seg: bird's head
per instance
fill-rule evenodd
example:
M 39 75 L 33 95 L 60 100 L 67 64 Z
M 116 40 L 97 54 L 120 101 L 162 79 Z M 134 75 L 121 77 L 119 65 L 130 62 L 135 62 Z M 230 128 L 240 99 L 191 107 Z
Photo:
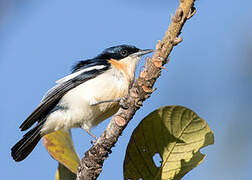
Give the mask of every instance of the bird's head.
M 142 56 L 146 54 L 150 53 L 154 50 L 148 49 L 142 50 L 134 46 L 128 45 L 117 45 L 119 46 L 115 46 L 107 48 L 101 53 L 97 56 L 95 58 L 82 61 L 80 61 L 76 64 L 73 67 L 73 71 L 71 72 L 75 72 L 79 70 L 84 68 L 93 67 L 97 65 L 105 65 L 103 66 L 110 64 L 114 62 L 123 63 L 125 66 L 127 63 L 127 67 L 134 69 L 136 65 Z
M 139 59 L 144 55 L 152 52 L 154 50 L 148 49 L 142 50 L 134 46 L 130 45 L 117 45 L 119 46 L 114 46 L 106 49 L 100 54 L 95 58 L 107 59 L 111 59 L 120 60 L 124 59 L 128 57 L 134 59 Z

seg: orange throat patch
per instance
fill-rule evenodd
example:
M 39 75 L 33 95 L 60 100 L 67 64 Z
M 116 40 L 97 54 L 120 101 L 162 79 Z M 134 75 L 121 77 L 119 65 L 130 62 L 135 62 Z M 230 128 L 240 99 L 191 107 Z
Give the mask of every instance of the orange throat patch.
M 124 73 L 127 79 L 130 80 L 130 76 L 128 71 L 127 68 L 127 64 L 114 59 L 109 59 L 111 60 L 108 60 L 111 64 L 113 66 L 120 71 Z

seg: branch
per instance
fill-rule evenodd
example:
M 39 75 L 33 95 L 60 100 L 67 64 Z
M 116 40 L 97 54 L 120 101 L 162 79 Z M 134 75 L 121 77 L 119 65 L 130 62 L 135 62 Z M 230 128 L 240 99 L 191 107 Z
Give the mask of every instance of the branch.
M 121 102 L 126 105 L 127 109 L 121 107 L 112 119 L 108 125 L 106 129 L 93 146 L 86 152 L 84 157 L 81 161 L 80 167 L 78 169 L 77 180 L 92 180 L 97 178 L 101 172 L 104 161 L 108 156 L 111 152 L 111 149 L 115 144 L 125 128 L 136 112 L 142 105 L 143 101 L 150 97 L 153 91 L 152 87 L 160 75 L 163 68 L 163 65 L 167 63 L 167 59 L 173 48 L 175 46 L 182 41 L 182 37 L 178 37 L 185 22 L 191 17 L 195 14 L 196 10 L 194 7 L 194 0 L 180 0 L 180 4 L 171 20 L 172 20 L 167 32 L 162 40 L 157 42 L 155 52 L 152 58 L 146 58 L 145 68 L 143 70 L 140 74 L 140 76 L 134 83 L 132 87 L 129 91 L 128 97 Z

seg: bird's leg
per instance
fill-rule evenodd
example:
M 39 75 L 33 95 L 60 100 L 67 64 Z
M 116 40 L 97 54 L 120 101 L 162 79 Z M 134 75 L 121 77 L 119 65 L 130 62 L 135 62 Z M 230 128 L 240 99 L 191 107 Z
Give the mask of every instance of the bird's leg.
M 118 98 L 110 100 L 100 101 L 95 103 L 89 104 L 92 106 L 98 105 L 104 103 L 119 102 L 120 106 L 124 109 L 128 109 L 128 105 L 124 103 L 124 101 L 128 96 L 127 94 L 127 96 L 120 98 Z
M 91 140 L 91 144 L 93 144 L 93 146 L 96 142 L 98 138 L 93 134 L 91 132 L 89 127 L 84 124 L 83 123 L 80 127 L 84 130 L 91 136 L 95 139 L 93 140 Z
M 98 105 L 104 103 L 118 102 L 121 102 L 119 101 L 123 98 L 115 98 L 117 99 L 107 100 L 101 101 L 90 104 L 92 106 Z
M 82 128 L 84 130 L 91 136 L 96 140 L 97 140 L 97 137 L 93 134 L 91 133 L 90 129 Z

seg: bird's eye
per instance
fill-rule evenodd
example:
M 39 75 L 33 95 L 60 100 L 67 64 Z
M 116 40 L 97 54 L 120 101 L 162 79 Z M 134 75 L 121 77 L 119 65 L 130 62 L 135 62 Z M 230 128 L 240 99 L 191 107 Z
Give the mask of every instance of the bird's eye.
M 123 50 L 119 53 L 124 57 L 126 57 L 128 55 L 128 51 L 127 50 Z

